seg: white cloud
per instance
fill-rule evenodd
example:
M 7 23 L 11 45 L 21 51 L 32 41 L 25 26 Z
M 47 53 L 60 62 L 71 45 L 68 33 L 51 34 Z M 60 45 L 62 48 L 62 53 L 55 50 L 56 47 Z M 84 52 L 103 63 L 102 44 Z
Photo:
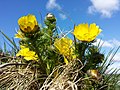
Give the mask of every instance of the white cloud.
M 101 47 L 102 44 L 102 47 L 108 47 L 112 48 L 114 46 L 112 44 L 107 41 L 104 41 L 100 39 L 97 39 L 95 43 L 92 44 L 97 46 L 99 43 Z
M 108 57 L 108 59 L 107 58 L 108 62 L 109 62 L 110 59 L 112 58 L 112 62 L 111 62 L 112 64 L 108 67 L 108 69 L 107 69 L 106 73 L 111 73 L 111 72 L 116 69 L 120 69 L 120 52 L 117 52 L 114 57 L 113 57 L 113 55 L 114 53 L 111 54 L 111 55 Z M 120 70 L 117 73 L 119 73 L 120 74 Z M 113 57 L 113 58 L 112 57 Z
M 90 0 L 92 4 L 92 5 L 88 7 L 88 12 L 92 14 L 95 13 L 100 13 L 103 17 L 107 17 L 110 18 L 114 12 L 119 10 L 120 8 L 120 0 Z
M 60 13 L 59 15 L 61 19 L 65 20 L 67 18 L 65 14 Z
M 102 44 L 102 47 L 107 47 L 112 48 L 120 46 L 120 41 L 116 39 L 108 40 L 106 40 L 96 39 L 96 42 L 92 44 L 97 45 L 100 43 L 100 47 Z
M 115 61 L 120 61 L 120 52 L 118 53 L 116 53 L 113 59 Z
M 56 9 L 60 10 L 61 8 L 61 7 L 57 2 L 56 4 L 56 0 L 48 0 L 47 5 L 46 3 L 46 8 L 49 10 Z
M 111 43 L 115 46 L 120 46 L 120 41 L 119 41 L 115 39 L 111 40 L 108 41 Z
M 102 44 L 102 47 L 107 47 L 112 48 L 120 46 L 120 41 L 119 41 L 115 39 L 104 41 L 106 40 L 97 39 L 97 40 L 94 44 L 94 45 L 98 45 L 100 42 L 100 47 Z
M 47 10 L 51 10 L 56 9 L 62 11 L 62 7 L 55 1 L 57 0 L 48 0 L 47 5 L 46 3 L 46 8 Z M 63 20 L 65 20 L 67 18 L 65 14 L 61 13 L 59 13 L 59 17 Z
M 120 63 L 118 62 L 114 62 L 113 64 L 109 66 L 105 73 L 109 74 L 111 73 L 116 69 L 119 71 L 116 73 L 120 74 L 120 70 L 117 69 L 120 69 Z

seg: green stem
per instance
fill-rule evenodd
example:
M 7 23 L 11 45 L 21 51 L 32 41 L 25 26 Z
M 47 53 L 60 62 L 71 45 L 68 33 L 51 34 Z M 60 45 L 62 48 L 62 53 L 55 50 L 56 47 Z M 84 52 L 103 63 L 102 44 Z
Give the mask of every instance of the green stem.
M 46 66 L 42 59 L 40 54 L 39 49 L 40 48 L 36 47 L 36 42 L 35 44 L 34 40 L 32 40 L 32 44 L 34 49 L 40 60 L 39 59 L 40 64 L 39 62 L 40 66 L 39 64 L 41 70 L 42 70 L 43 73 L 46 73 L 46 69 L 45 68 Z
M 76 40 L 75 35 L 73 35 L 74 37 L 75 49 L 76 52 Z M 75 23 L 74 25 L 74 30 L 75 28 Z

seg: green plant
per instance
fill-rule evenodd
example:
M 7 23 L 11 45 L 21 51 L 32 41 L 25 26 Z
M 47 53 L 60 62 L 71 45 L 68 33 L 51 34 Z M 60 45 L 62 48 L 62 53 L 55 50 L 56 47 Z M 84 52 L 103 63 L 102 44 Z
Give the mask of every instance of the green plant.
M 74 35 L 74 40 L 71 39 L 66 36 L 62 37 L 59 37 L 59 34 L 57 30 L 56 23 L 56 18 L 53 14 L 49 13 L 48 13 L 45 18 L 44 22 L 46 26 L 39 25 L 37 21 L 35 16 L 31 14 L 22 17 L 18 20 L 19 28 L 18 32 L 15 35 L 15 37 L 20 39 L 19 42 L 20 47 L 19 50 L 17 46 L 14 41 L 14 40 L 9 39 L 2 31 L 0 31 L 8 40 L 12 45 L 13 51 L 14 52 L 13 56 L 7 58 L 7 63 L 1 65 L 0 78 L 0 88 L 5 89 L 29 90 L 54 90 L 52 89 L 59 90 L 65 90 L 63 89 L 72 90 L 70 89 L 77 90 L 113 90 L 116 86 L 118 82 L 119 75 L 117 74 L 118 70 L 115 69 L 111 74 L 107 74 L 105 73 L 108 68 L 112 63 L 113 58 L 119 48 L 113 54 L 113 55 L 108 63 L 108 57 L 112 54 L 112 50 L 109 52 L 107 57 L 105 57 L 105 53 L 101 53 L 101 47 L 99 42 L 98 46 L 96 46 L 92 43 L 96 42 L 96 38 L 102 30 L 94 23 L 89 25 L 87 24 L 79 24 L 77 27 L 75 24 L 74 30 L 72 33 L 73 37 Z M 4 43 L 5 50 L 3 51 L 6 51 L 6 45 Z

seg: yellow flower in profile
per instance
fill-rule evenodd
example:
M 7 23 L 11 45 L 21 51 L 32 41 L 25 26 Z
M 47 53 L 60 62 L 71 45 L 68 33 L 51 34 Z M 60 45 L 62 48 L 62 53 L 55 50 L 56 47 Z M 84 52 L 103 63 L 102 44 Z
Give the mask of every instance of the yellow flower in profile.
M 60 54 L 62 54 L 64 56 L 64 60 L 66 64 L 68 64 L 68 60 L 66 59 L 69 58 L 70 59 L 74 57 L 73 52 L 74 51 L 74 48 L 72 44 L 73 44 L 73 41 L 70 39 L 69 38 L 61 38 L 61 39 L 57 39 L 55 40 L 54 45 L 59 50 Z M 67 58 L 66 58 L 67 57 Z
M 93 22 L 91 25 L 90 23 L 90 27 L 88 24 L 80 24 L 77 26 L 75 26 L 74 31 L 73 33 L 78 40 L 84 41 L 88 41 L 89 42 L 94 40 L 102 30 L 98 28 L 100 27 L 96 26 L 95 22 L 94 24 Z
M 28 33 L 37 31 L 38 29 L 38 23 L 35 16 L 31 14 L 29 14 L 29 15 L 21 17 L 20 19 L 19 17 L 18 23 L 21 31 L 25 32 L 23 33 Z
M 34 51 L 30 51 L 28 47 L 27 49 L 26 47 L 21 45 L 21 50 L 15 55 L 18 56 L 23 56 L 24 58 L 25 59 L 29 61 L 29 60 L 33 60 L 37 61 L 38 57 L 38 56 Z
M 15 38 L 17 38 L 24 39 L 25 37 L 24 38 L 24 33 L 21 32 L 21 30 L 18 30 L 17 34 L 15 34 Z

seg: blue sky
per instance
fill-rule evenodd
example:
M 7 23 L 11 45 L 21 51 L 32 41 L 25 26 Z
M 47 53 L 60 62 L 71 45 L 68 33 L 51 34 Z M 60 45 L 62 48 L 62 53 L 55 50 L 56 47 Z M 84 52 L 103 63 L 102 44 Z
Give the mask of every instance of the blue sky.
M 14 37 L 15 32 L 18 28 L 17 20 L 22 16 L 29 14 L 33 14 L 36 15 L 38 22 L 41 23 L 40 14 L 38 13 L 41 13 L 44 20 L 45 15 L 49 12 L 52 12 L 57 18 L 57 25 L 64 31 L 68 31 L 72 29 L 73 29 L 73 24 L 88 23 L 95 23 L 100 26 L 100 27 L 103 31 L 102 32 L 99 36 L 98 38 L 102 38 L 102 42 L 104 42 L 103 48 L 107 51 L 111 49 L 111 48 L 118 47 L 120 44 L 120 21 L 120 0 L 1 0 L 0 3 L 0 12 L 1 10 L 0 17 L 0 30 L 1 30 L 7 35 L 11 38 Z M 116 62 L 117 61 L 115 65 L 113 65 L 113 67 L 118 66 L 120 66 L 120 63 L 118 63 L 120 60 L 119 55 L 120 57 L 120 49 L 114 58 Z M 0 33 L 0 45 L 2 46 L 4 41 L 3 38 L 3 37 Z M 72 18 L 72 22 L 71 20 Z

